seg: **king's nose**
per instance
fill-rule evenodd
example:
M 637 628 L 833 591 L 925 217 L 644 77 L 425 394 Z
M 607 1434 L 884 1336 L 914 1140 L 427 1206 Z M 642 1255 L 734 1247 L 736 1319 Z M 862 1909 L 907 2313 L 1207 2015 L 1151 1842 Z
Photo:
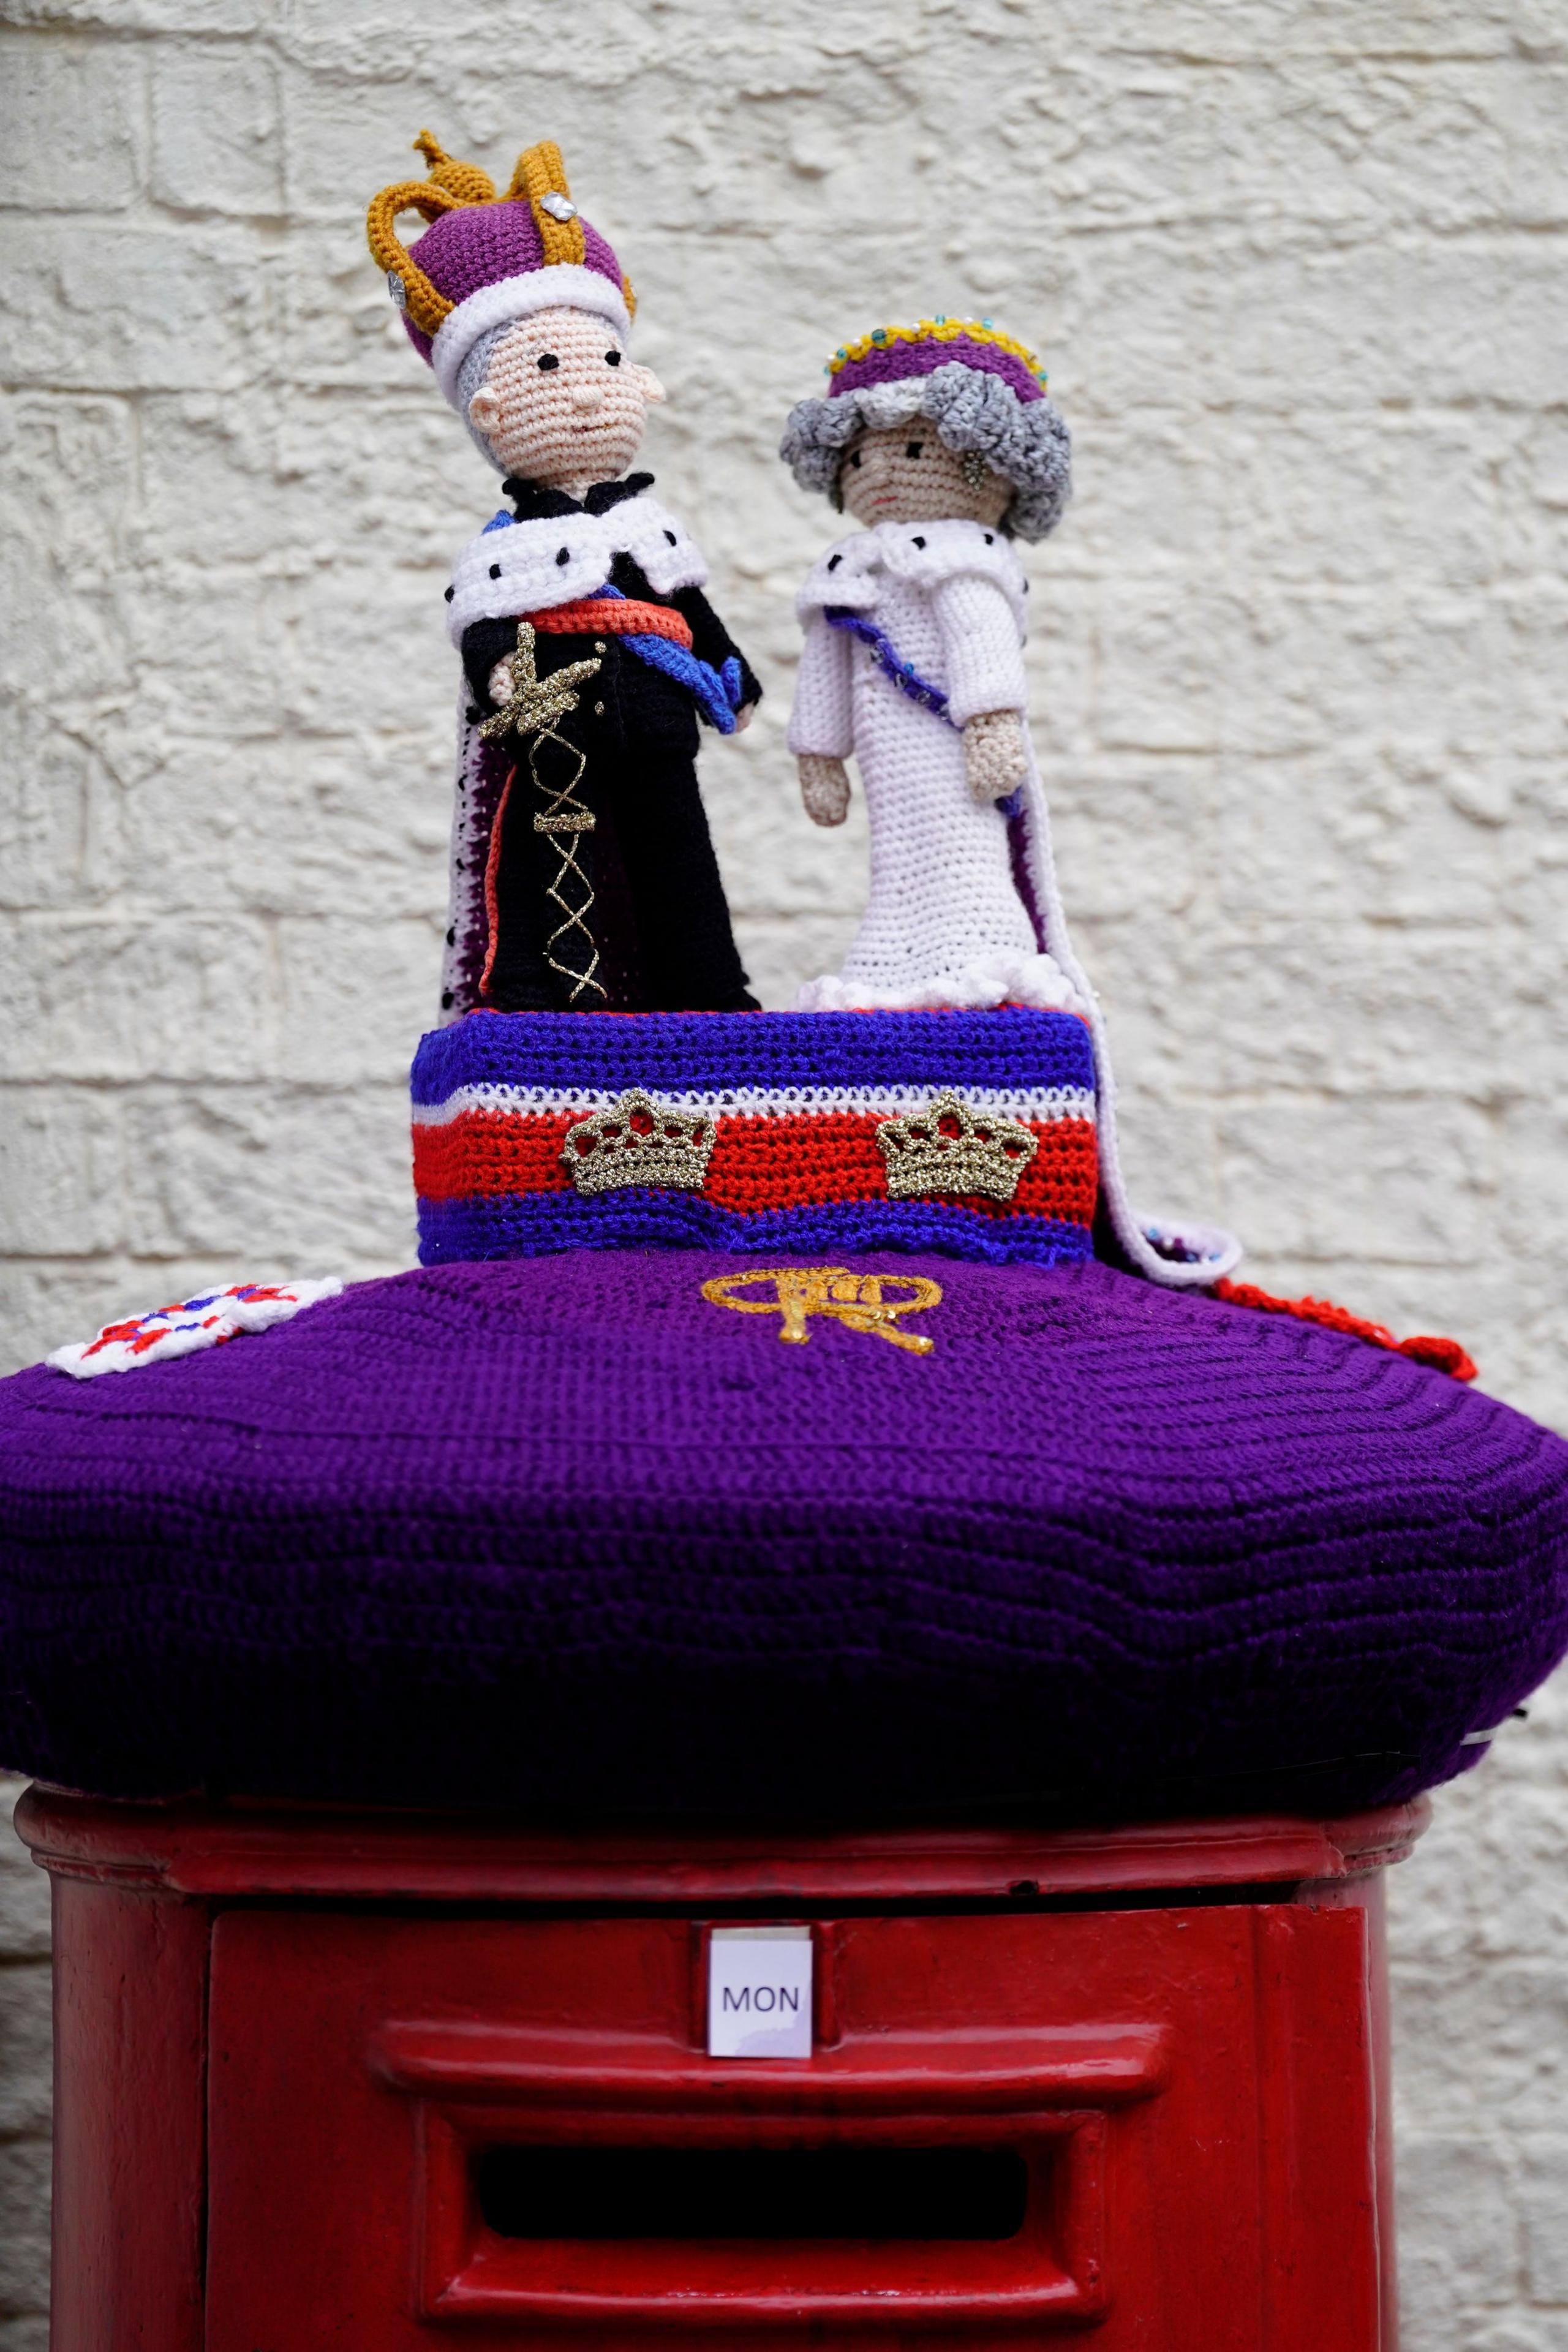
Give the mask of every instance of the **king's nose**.
M 598 410 L 602 402 L 602 391 L 592 383 L 580 383 L 573 387 L 571 396 L 573 405 L 577 411 L 585 413 Z

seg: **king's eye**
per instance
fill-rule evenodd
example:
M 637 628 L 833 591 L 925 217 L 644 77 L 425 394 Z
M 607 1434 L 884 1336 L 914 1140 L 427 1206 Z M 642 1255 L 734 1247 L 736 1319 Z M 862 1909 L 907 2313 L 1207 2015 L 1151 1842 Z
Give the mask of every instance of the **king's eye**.
M 912 440 L 906 445 L 905 454 L 908 458 L 917 460 L 921 457 L 923 450 L 923 443 L 919 440 Z
M 558 356 L 552 352 L 547 352 L 539 356 L 537 362 L 538 369 L 543 373 L 559 369 L 560 362 Z
M 850 453 L 847 463 L 858 469 L 862 464 L 862 455 L 858 449 Z
M 605 359 L 606 365 L 613 367 L 618 367 L 622 362 L 623 354 L 617 347 L 605 351 Z

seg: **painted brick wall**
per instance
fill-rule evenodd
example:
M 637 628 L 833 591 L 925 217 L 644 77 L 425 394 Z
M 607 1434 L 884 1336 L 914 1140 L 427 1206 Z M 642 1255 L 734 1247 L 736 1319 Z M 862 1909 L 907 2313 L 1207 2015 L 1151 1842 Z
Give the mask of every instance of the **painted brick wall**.
M 6 693 L 0 768 L 0 1274 L 6 1364 L 210 1275 L 383 1271 L 410 1256 L 403 1072 L 433 999 L 442 906 L 451 670 L 439 600 L 444 558 L 493 502 L 489 478 L 404 344 L 360 234 L 368 193 L 404 171 L 422 124 L 494 167 L 548 132 L 639 284 L 641 349 L 668 386 L 648 458 L 710 552 L 719 599 L 771 689 L 757 728 L 705 758 L 710 803 L 750 966 L 773 1004 L 845 943 L 863 884 L 865 834 L 816 835 L 800 815 L 784 749 L 796 580 L 829 528 L 773 460 L 780 419 L 845 333 L 910 310 L 992 311 L 1043 350 L 1078 443 L 1079 499 L 1035 572 L 1034 711 L 1079 943 L 1112 1010 L 1141 1194 L 1237 1225 L 1261 1281 L 1327 1292 L 1403 1327 L 1458 1330 L 1500 1394 L 1568 1423 L 1568 1220 L 1563 1193 L 1564 558 L 1568 546 L 1568 21 L 1554 0 L 0 0 L 6 260 L 0 289 Z M 1568 2346 L 1568 1691 L 1561 1685 L 1461 1790 L 1394 1885 L 1408 2340 L 1416 2352 L 1563 2352 Z M 26 1868 L 0 1844 L 0 2352 L 44 2345 L 45 1910 Z

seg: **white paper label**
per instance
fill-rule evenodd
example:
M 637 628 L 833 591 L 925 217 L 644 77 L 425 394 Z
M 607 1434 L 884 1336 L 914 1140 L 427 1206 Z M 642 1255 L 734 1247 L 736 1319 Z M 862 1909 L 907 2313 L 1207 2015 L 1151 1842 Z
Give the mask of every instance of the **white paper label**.
M 808 1925 L 712 1929 L 710 1941 L 708 2052 L 714 2057 L 808 2058 L 812 2055 L 812 1934 Z

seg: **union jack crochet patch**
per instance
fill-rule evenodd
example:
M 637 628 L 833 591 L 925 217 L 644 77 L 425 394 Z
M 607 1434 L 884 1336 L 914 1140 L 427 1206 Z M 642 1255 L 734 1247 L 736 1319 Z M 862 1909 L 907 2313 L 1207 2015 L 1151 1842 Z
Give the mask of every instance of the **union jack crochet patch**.
M 260 1332 L 296 1315 L 302 1308 L 340 1293 L 344 1286 L 339 1278 L 277 1285 L 237 1284 L 197 1295 L 140 1317 L 106 1325 L 91 1341 L 63 1346 L 46 1358 L 48 1365 L 80 1380 L 125 1370 L 213 1347 L 245 1333 Z

